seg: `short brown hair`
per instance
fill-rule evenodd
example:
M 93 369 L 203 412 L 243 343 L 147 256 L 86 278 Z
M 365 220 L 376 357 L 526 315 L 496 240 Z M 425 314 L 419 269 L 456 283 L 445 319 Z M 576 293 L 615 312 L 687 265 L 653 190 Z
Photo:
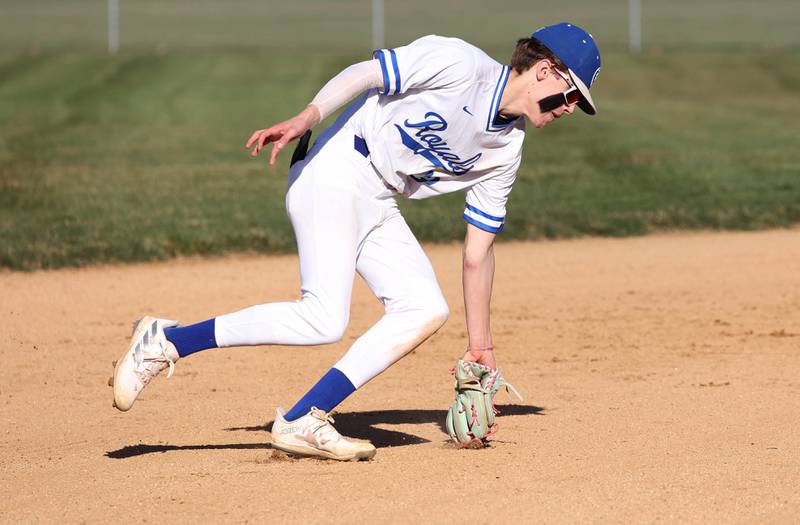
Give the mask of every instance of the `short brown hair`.
M 568 68 L 543 44 L 536 38 L 528 37 L 530 38 L 522 38 L 518 40 L 510 61 L 510 67 L 520 74 L 526 71 L 539 61 L 546 59 L 550 61 L 559 69 L 566 72 Z

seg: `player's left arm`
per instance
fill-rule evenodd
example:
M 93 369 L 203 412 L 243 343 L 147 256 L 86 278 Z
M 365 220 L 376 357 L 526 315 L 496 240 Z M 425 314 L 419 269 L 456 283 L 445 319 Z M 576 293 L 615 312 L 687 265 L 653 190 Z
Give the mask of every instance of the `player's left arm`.
M 493 347 L 490 323 L 490 306 L 494 274 L 495 263 L 493 247 L 495 234 L 477 227 L 472 224 L 468 224 L 464 245 L 462 262 L 463 270 L 462 278 L 468 337 L 468 348 L 462 359 L 480 363 L 493 369 L 497 368 Z

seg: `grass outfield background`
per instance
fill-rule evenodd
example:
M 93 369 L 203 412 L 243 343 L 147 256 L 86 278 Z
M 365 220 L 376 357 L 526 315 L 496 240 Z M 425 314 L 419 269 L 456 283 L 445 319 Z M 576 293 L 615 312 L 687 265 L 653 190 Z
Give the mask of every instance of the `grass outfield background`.
M 144 1 L 121 0 L 121 52 L 115 56 L 105 54 L 105 1 L 1 1 L 0 6 L 0 267 L 29 269 L 164 258 L 182 254 L 214 254 L 235 250 L 292 251 L 295 243 L 283 206 L 288 154 L 274 170 L 246 156 L 242 146 L 252 130 L 286 118 L 304 106 L 326 80 L 350 63 L 367 57 L 371 47 L 369 1 L 280 3 Z M 569 19 L 592 30 L 602 49 L 604 64 L 595 90 L 600 112 L 594 119 L 581 114 L 528 134 L 522 167 L 512 196 L 504 239 L 639 234 L 661 229 L 688 228 L 754 229 L 800 223 L 800 38 L 797 33 L 800 11 L 797 2 L 772 0 L 755 4 L 735 1 L 644 3 L 644 54 L 632 57 L 626 50 L 627 2 L 539 2 L 532 13 L 529 2 L 412 1 L 386 5 L 386 45 L 399 45 L 426 33 L 464 37 L 505 62 L 515 39 L 543 24 Z M 402 205 L 406 217 L 421 241 L 449 241 L 463 237 L 462 194 Z

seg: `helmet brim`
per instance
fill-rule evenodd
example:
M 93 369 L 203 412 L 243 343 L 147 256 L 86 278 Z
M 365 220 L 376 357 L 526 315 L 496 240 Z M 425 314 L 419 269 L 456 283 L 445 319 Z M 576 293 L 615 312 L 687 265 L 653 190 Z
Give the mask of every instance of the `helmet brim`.
M 577 104 L 581 110 L 590 115 L 596 115 L 597 110 L 590 93 L 589 89 L 581 79 L 569 68 L 569 73 L 572 80 L 575 84 L 581 94 L 581 98 Z

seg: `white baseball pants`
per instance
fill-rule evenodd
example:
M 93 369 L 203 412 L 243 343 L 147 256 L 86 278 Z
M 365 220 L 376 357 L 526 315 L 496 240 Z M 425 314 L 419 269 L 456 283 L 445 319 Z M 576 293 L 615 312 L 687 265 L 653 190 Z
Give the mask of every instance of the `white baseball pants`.
M 399 212 L 393 191 L 386 186 L 367 158 L 353 148 L 354 134 L 347 125 L 349 110 L 319 138 L 306 159 L 292 167 L 286 206 L 296 237 L 300 262 L 302 299 L 295 301 L 262 304 L 216 318 L 216 341 L 221 346 L 278 344 L 285 345 L 315 345 L 335 342 L 341 338 L 348 324 L 353 282 L 357 271 L 385 307 L 385 315 L 355 342 L 335 366 L 358 388 L 373 378 L 416 347 L 441 327 L 448 317 L 448 310 L 429 260 Z

